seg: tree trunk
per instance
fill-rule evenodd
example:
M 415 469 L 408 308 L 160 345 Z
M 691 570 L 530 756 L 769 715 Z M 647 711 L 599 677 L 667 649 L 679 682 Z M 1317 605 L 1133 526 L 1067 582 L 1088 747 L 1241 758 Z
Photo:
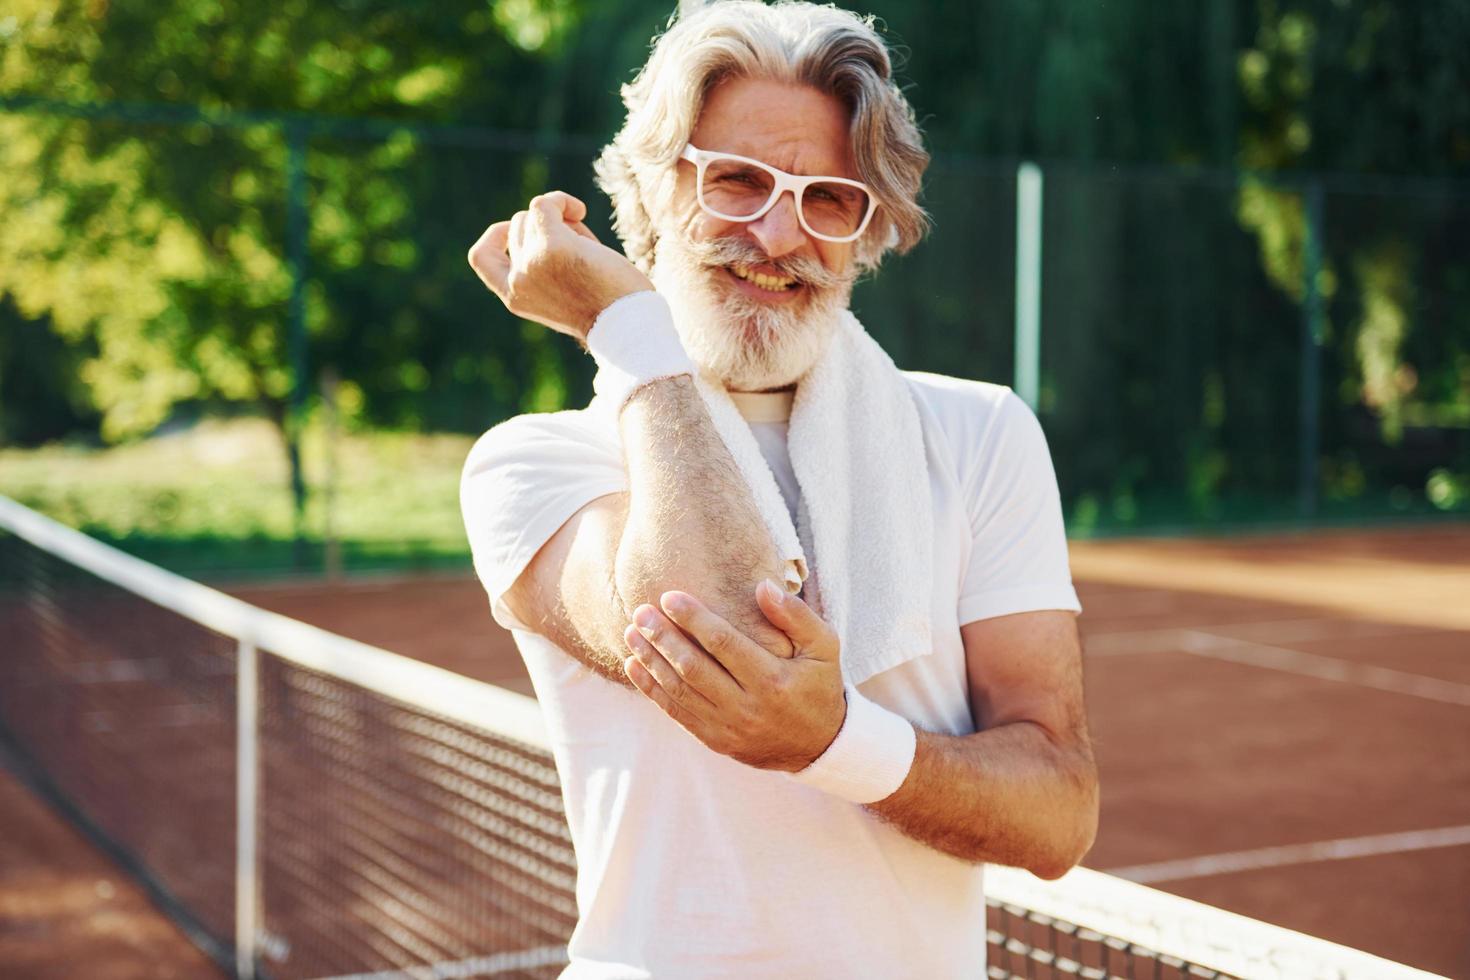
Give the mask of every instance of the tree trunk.
M 306 512 L 307 490 L 302 463 L 300 442 L 301 438 L 300 423 L 295 421 L 287 403 L 276 399 L 267 399 L 264 403 L 268 415 L 280 433 L 288 462 L 293 503 L 293 532 L 292 563 L 295 570 L 305 570 L 308 560 L 306 534 Z

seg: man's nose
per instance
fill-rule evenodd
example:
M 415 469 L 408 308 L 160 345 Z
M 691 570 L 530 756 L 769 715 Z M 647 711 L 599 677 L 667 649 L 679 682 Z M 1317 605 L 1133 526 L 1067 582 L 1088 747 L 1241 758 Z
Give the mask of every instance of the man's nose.
M 793 192 L 783 192 L 771 209 L 759 218 L 748 223 L 748 231 L 760 245 L 768 257 L 774 259 L 798 250 L 808 241 L 799 221 Z

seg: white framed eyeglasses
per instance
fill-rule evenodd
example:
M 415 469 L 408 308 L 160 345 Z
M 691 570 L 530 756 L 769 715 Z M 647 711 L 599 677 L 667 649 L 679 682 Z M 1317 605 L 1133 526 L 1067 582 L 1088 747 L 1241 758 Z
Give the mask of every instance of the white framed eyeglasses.
M 809 234 L 824 241 L 842 243 L 854 241 L 863 234 L 878 206 L 877 198 L 865 184 L 842 177 L 793 175 L 754 159 L 732 154 L 702 150 L 687 143 L 679 157 L 693 164 L 697 169 L 696 191 L 698 203 L 706 213 L 724 220 L 743 222 L 753 221 L 767 213 L 788 189 L 792 192 L 800 225 Z

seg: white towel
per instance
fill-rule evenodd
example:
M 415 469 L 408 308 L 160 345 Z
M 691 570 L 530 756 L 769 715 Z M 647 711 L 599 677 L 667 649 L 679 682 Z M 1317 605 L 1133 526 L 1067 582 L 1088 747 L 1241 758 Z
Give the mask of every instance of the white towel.
M 786 584 L 795 593 L 815 569 L 819 601 L 813 603 L 840 638 L 844 679 L 851 685 L 931 651 L 933 516 L 923 434 L 913 392 L 892 361 L 849 312 L 844 312 L 824 355 L 798 383 L 788 429 L 788 451 L 802 494 L 799 520 L 810 527 L 795 528 L 775 480 L 747 423 L 723 388 L 702 378 L 696 380 L 713 422 L 753 492 L 755 502 L 787 567 Z

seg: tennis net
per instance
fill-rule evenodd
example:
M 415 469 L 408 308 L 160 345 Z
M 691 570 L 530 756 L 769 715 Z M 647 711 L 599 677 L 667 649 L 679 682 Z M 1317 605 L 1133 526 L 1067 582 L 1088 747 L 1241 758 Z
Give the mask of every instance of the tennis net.
M 24 776 L 130 870 L 224 973 L 242 976 L 376 980 L 505 976 L 555 977 L 566 962 L 566 943 L 576 920 L 574 855 L 539 709 L 533 700 L 269 613 L 121 553 L 0 496 L 0 739 Z M 1223 977 L 1378 978 L 1430 976 L 1388 961 L 1082 869 L 1049 883 L 1010 868 L 987 871 L 989 953 L 977 977 Z

